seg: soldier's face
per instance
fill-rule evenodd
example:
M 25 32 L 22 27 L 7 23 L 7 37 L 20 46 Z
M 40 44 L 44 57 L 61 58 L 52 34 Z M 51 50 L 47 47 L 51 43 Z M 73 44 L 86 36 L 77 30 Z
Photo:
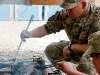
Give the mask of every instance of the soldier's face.
M 84 11 L 84 6 L 82 2 L 78 3 L 74 8 L 70 9 L 65 9 L 71 19 L 74 19 L 79 17 L 83 15 Z
M 92 57 L 93 59 L 92 58 L 92 63 L 93 63 L 98 74 L 100 75 L 100 55 L 96 56 L 98 55 L 96 55 Z

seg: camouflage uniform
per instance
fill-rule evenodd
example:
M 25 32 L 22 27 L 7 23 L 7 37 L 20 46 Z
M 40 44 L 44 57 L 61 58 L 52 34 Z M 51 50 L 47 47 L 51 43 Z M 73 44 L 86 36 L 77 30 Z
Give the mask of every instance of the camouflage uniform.
M 84 53 L 83 57 L 87 58 L 87 60 L 90 56 L 90 54 L 95 53 L 100 53 L 100 31 L 98 31 L 90 35 L 88 39 L 89 49 Z
M 90 58 L 90 54 L 95 53 L 100 53 L 100 31 L 98 31 L 90 35 L 88 39 L 89 49 L 85 52 L 83 56 L 88 58 L 89 56 Z
M 49 34 L 59 32 L 61 30 L 65 30 L 66 33 L 70 41 L 71 42 L 67 41 L 64 41 L 63 39 L 63 41 L 51 43 L 50 45 L 46 47 L 45 52 L 46 55 L 51 62 L 55 65 L 56 65 L 56 62 L 60 61 L 64 61 L 65 59 L 63 57 L 63 53 L 62 55 L 63 51 L 62 53 L 64 47 L 68 45 L 69 43 L 74 44 L 88 44 L 88 36 L 89 36 L 93 33 L 100 30 L 99 24 L 100 16 L 100 8 L 96 6 L 89 3 L 89 8 L 86 14 L 83 16 L 76 19 L 72 19 L 68 17 L 68 15 L 65 11 L 65 10 L 58 11 L 54 14 L 56 15 L 51 16 L 48 20 L 46 24 L 44 26 L 46 30 L 48 33 Z M 73 53 L 69 55 L 69 59 L 66 61 L 70 61 L 74 63 L 79 63 L 79 67 L 78 65 L 77 70 L 78 70 L 85 73 L 92 75 L 96 75 L 94 68 L 94 67 L 91 62 L 92 61 L 88 59 L 83 56 L 82 57 L 83 53 Z M 74 55 L 78 58 L 76 58 L 72 55 Z

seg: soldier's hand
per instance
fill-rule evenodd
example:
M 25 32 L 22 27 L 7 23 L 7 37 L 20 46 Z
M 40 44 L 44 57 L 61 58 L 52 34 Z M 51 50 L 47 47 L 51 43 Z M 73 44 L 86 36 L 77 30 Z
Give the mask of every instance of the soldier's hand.
M 20 35 L 21 40 L 25 42 L 27 40 L 24 38 L 30 38 L 30 32 L 25 30 L 23 30 Z
M 65 59 L 69 58 L 66 56 L 72 52 L 68 49 L 67 45 L 66 47 L 64 47 L 63 51 L 63 55 Z
M 65 73 L 70 74 L 69 72 L 73 71 L 73 69 L 74 71 L 73 66 L 71 62 L 61 61 L 63 62 L 57 62 L 57 63 L 56 67 Z

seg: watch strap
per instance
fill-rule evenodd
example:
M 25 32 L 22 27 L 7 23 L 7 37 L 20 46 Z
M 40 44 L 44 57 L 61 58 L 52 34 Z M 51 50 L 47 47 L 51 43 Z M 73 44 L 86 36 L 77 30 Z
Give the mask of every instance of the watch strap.
M 73 52 L 72 48 L 71 50 L 72 44 L 70 44 L 69 43 L 68 48 L 71 52 Z

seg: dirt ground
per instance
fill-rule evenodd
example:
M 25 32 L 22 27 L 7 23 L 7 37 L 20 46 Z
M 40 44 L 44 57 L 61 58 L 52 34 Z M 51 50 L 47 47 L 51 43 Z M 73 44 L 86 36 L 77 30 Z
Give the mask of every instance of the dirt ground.
M 64 31 L 62 30 L 61 32 L 54 34 L 48 35 L 44 37 L 40 38 L 35 38 L 27 39 L 26 42 L 23 42 L 20 47 L 20 43 L 21 41 L 20 38 L 20 34 L 22 30 L 25 30 L 29 22 L 30 21 L 18 21 L 12 20 L 10 21 L 0 21 L 0 36 L 1 34 L 0 41 L 0 61 L 3 60 L 1 61 L 9 60 L 16 57 L 17 55 L 17 58 L 24 59 L 22 58 L 27 59 L 29 59 L 33 57 L 34 55 L 38 55 L 43 57 L 44 56 L 44 52 L 43 52 L 46 46 L 52 42 L 56 42 L 62 40 L 68 40 L 68 39 Z M 46 23 L 46 21 L 32 21 L 30 25 L 28 30 L 30 31 L 31 30 L 37 27 Z M 17 53 L 18 51 L 18 55 Z M 21 49 L 18 49 L 19 48 Z

